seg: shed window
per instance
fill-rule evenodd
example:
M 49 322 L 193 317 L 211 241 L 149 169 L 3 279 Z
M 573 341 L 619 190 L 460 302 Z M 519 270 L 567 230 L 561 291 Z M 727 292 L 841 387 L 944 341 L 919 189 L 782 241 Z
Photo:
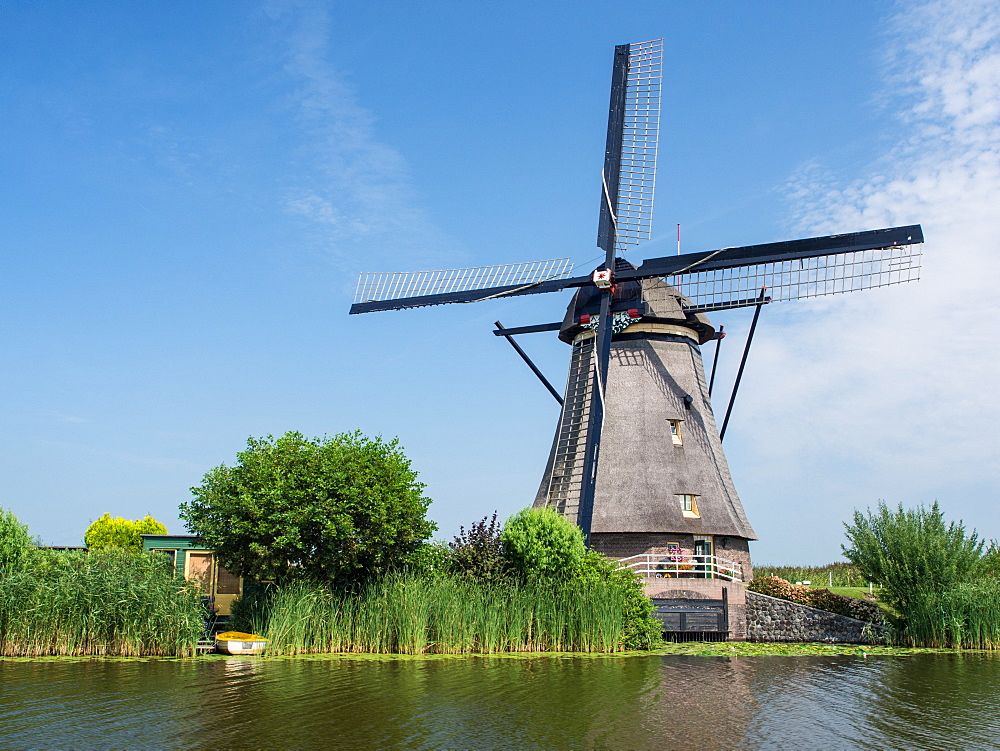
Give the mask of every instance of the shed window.
M 167 563 L 172 574 L 175 568 L 176 556 L 176 549 L 152 549 L 150 552 L 155 554 Z
M 217 568 L 216 593 L 220 595 L 237 595 L 241 594 L 242 579 L 234 575 L 223 567 L 219 566 Z
M 669 421 L 669 427 L 671 439 L 674 445 L 683 445 L 683 440 L 681 430 L 681 420 L 671 419 Z
M 213 555 L 209 552 L 189 552 L 187 554 L 185 577 L 194 582 L 203 595 L 210 595 L 212 590 L 213 570 Z
M 693 494 L 676 494 L 684 517 L 693 518 L 700 518 L 700 515 L 698 511 L 697 496 Z

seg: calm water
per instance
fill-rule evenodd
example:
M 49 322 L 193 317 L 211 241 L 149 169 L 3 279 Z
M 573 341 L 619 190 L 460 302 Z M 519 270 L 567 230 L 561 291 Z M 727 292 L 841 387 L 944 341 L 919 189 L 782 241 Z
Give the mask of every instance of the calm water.
M 379 661 L 348 659 L 254 661 L 239 659 L 181 662 L 0 662 L 0 749 L 87 748 L 602 749 L 859 748 L 882 749 L 1000 749 L 1000 659 L 980 656 L 923 655 L 891 658 L 821 657 L 696 658 L 686 657 L 401 660 Z

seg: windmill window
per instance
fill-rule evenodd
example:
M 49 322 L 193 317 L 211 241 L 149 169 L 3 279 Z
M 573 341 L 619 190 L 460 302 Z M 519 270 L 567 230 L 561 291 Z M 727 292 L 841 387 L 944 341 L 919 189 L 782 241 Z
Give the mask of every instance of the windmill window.
M 687 518 L 700 518 L 697 502 L 697 496 L 693 494 L 677 494 L 683 516 Z
M 673 445 L 683 445 L 683 440 L 681 430 L 681 420 L 673 419 L 668 420 L 671 439 Z

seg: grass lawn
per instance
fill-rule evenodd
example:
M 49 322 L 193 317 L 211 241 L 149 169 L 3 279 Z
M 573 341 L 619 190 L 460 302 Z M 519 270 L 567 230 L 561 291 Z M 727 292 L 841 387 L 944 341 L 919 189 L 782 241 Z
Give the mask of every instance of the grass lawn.
M 815 589 L 822 588 L 826 588 L 836 594 L 849 597 L 856 599 L 866 600 L 870 599 L 868 587 L 825 587 L 815 584 L 811 587 Z

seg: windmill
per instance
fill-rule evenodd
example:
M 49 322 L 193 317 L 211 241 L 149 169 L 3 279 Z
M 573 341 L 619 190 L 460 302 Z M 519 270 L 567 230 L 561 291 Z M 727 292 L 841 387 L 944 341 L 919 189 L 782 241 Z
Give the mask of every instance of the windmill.
M 514 335 L 553 331 L 572 348 L 567 386 L 561 397 L 515 343 L 515 348 L 563 405 L 536 505 L 553 506 L 580 526 L 592 546 L 618 558 L 661 555 L 675 546 L 692 552 L 703 563 L 714 555 L 716 542 L 730 552 L 736 581 L 749 573 L 748 541 L 755 538 L 729 475 L 709 397 L 700 346 L 721 337 L 705 313 L 754 306 L 754 325 L 764 304 L 841 293 L 918 280 L 922 229 L 914 225 L 652 258 L 636 266 L 623 259 L 625 249 L 651 237 L 661 86 L 662 40 L 615 47 L 605 158 L 601 175 L 598 243 L 605 261 L 591 273 L 576 275 L 569 258 L 485 267 L 419 272 L 361 274 L 351 314 L 576 290 L 562 322 L 494 330 L 513 344 Z

